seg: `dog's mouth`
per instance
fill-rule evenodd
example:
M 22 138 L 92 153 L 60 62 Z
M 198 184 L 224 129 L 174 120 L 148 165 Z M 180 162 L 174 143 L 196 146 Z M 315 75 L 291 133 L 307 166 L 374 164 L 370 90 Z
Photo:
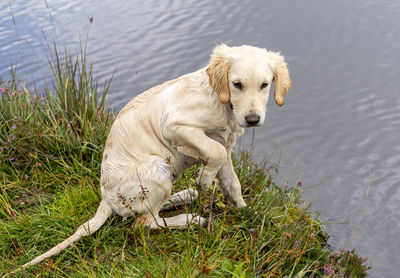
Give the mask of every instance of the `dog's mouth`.
M 243 125 L 242 127 L 247 128 L 253 128 L 251 127 L 255 128 L 261 126 L 261 124 L 251 125 L 246 123 L 244 127 Z
M 239 126 L 243 128 L 256 128 L 261 126 L 263 124 L 259 122 L 260 123 L 254 124 L 249 124 L 245 122 L 240 122 L 238 121 Z

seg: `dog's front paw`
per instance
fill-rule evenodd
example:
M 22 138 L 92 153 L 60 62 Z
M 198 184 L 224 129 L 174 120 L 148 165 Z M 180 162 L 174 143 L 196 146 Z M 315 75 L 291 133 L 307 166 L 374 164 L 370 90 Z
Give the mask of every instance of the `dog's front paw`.
M 236 203 L 235 201 L 235 206 L 238 208 L 246 207 L 247 206 L 244 200 L 243 199 L 242 197 L 240 201 L 239 199 Z

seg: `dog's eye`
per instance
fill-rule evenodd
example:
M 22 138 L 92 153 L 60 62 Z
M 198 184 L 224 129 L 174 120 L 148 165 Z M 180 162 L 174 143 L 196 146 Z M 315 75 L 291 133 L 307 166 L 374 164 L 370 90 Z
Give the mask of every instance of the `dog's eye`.
M 269 84 L 267 83 L 263 83 L 261 86 L 261 90 L 265 89 Z
M 243 86 L 241 82 L 233 82 L 234 87 L 240 90 L 242 90 Z

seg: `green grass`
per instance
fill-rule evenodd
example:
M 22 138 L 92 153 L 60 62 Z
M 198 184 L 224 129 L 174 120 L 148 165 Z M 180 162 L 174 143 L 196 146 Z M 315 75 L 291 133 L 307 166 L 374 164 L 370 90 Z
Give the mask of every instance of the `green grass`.
M 72 247 L 38 265 L 13 275 L 24 277 L 254 277 L 365 277 L 369 266 L 353 251 L 335 251 L 327 243 L 327 236 L 321 229 L 322 223 L 307 210 L 309 206 L 301 201 L 301 189 L 298 184 L 282 188 L 274 183 L 279 165 L 263 163 L 256 163 L 247 151 L 234 156 L 235 170 L 242 184 L 243 191 L 248 207 L 238 210 L 225 202 L 217 185 L 192 205 L 164 213 L 169 216 L 187 211 L 198 213 L 209 220 L 206 227 L 192 226 L 185 230 L 174 230 L 166 229 L 156 232 L 135 226 L 134 218 L 124 221 L 118 216 L 111 217 L 101 229 L 92 236 L 83 238 Z M 73 233 L 76 228 L 94 215 L 100 200 L 99 182 L 101 157 L 106 138 L 115 116 L 106 106 L 105 101 L 110 81 L 100 88 L 93 76 L 92 68 L 87 66 L 85 45 L 77 58 L 72 57 L 54 47 L 51 65 L 54 80 L 47 82 L 41 94 L 29 92 L 16 78 L 0 83 L 0 274 L 6 274 L 56 245 Z M 175 191 L 194 186 L 196 167 L 186 171 L 176 182 Z

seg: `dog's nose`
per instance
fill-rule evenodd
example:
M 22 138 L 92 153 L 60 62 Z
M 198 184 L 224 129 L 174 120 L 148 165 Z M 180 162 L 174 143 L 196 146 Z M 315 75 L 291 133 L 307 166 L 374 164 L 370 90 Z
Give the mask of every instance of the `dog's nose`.
M 246 123 L 250 126 L 254 126 L 258 124 L 260 120 L 260 116 L 256 114 L 251 114 L 246 116 L 245 117 Z

